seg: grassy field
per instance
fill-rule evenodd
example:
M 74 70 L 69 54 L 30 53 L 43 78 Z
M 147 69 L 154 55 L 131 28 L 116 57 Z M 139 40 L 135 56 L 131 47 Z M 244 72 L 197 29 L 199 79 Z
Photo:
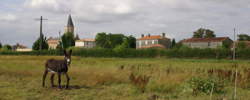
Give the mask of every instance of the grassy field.
M 50 76 L 47 76 L 45 89 L 43 87 L 41 82 L 45 61 L 50 58 L 63 59 L 62 57 L 42 56 L 0 56 L 0 100 L 209 100 L 212 92 L 212 100 L 232 100 L 234 87 L 233 81 L 235 73 L 234 72 L 234 63 L 229 60 L 217 60 L 201 59 L 197 60 L 189 59 L 177 59 L 155 58 L 147 58 L 143 59 L 135 58 L 87 58 L 73 57 L 71 66 L 69 69 L 69 74 L 71 78 L 69 89 L 63 89 L 51 88 L 49 80 Z M 238 100 L 249 100 L 250 96 L 250 62 L 246 60 L 241 60 L 237 62 L 236 60 L 239 73 L 237 84 L 238 82 L 237 96 Z M 141 82 L 130 80 L 131 72 L 136 78 L 150 77 L 148 82 Z M 65 77 L 63 77 L 62 84 L 65 84 Z M 57 76 L 55 82 L 57 85 Z M 145 92 L 142 91 L 145 86 Z

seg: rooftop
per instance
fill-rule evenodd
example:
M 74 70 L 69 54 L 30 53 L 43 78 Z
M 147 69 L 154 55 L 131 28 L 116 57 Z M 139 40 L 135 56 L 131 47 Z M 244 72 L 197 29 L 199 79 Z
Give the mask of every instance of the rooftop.
M 220 42 L 231 38 L 227 37 L 216 37 L 214 38 L 191 38 L 182 40 L 181 42 Z
M 95 39 L 79 39 L 81 40 L 77 40 L 76 42 L 95 42 Z
M 156 39 L 160 39 L 165 38 L 160 35 L 153 35 L 151 36 L 145 36 L 138 39 L 139 40 L 149 40 Z

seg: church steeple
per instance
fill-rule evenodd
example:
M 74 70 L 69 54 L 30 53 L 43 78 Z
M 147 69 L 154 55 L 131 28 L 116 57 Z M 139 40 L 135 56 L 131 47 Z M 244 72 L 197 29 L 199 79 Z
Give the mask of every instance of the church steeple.
M 68 22 L 66 27 L 65 28 L 65 33 L 74 33 L 74 26 L 73 21 L 71 15 L 71 13 L 68 18 Z
M 67 26 L 70 27 L 74 27 L 73 21 L 72 20 L 71 13 L 68 18 L 68 22 Z

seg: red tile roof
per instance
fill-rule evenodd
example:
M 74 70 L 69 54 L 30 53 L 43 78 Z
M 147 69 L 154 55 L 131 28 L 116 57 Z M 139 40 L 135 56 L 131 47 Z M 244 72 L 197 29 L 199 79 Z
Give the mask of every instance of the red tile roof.
M 155 35 L 151 36 L 145 36 L 141 38 L 137 39 L 140 40 L 149 40 L 156 39 L 160 39 L 164 38 L 160 35 Z
M 223 41 L 227 39 L 231 39 L 228 37 L 218 37 L 214 38 L 195 38 L 185 39 L 180 42 L 219 42 Z
M 75 41 L 78 42 L 86 42 L 87 41 L 91 42 L 95 42 L 95 39 L 83 39 Z
M 145 48 L 167 48 L 163 45 L 159 44 L 153 44 L 155 45 L 143 46 L 138 49 Z

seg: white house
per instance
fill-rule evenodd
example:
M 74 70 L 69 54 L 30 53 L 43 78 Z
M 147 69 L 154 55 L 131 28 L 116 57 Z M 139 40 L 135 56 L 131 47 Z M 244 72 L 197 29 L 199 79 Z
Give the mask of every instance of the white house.
M 142 38 L 137 39 L 136 42 L 136 47 L 137 49 L 148 48 L 170 48 L 171 42 L 171 40 L 165 36 L 165 33 L 161 34 L 163 35 L 151 35 L 149 34 L 146 36 L 145 37 L 143 33 L 141 37 Z
M 75 41 L 75 47 L 89 48 L 94 48 L 96 46 L 95 39 L 83 39 Z

